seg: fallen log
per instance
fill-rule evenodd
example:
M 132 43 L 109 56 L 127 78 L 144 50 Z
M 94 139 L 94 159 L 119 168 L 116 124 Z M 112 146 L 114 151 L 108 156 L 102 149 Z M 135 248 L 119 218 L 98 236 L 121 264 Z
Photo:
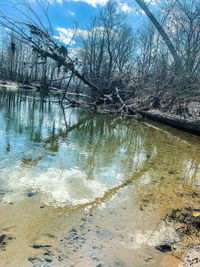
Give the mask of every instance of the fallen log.
M 181 116 L 171 114 L 163 113 L 158 110 L 150 110 L 148 111 L 141 111 L 140 114 L 142 114 L 145 118 L 159 122 L 172 126 L 178 129 L 180 129 L 200 136 L 200 119 L 191 119 L 181 118 Z

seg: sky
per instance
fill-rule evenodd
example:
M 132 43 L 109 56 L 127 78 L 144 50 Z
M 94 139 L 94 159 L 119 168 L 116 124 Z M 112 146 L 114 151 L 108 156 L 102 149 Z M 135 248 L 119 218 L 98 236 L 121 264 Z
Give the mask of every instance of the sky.
M 55 34 L 55 38 L 60 40 L 67 45 L 69 43 L 69 39 L 73 34 L 73 28 L 75 28 L 75 21 L 77 22 L 78 28 L 82 31 L 86 30 L 91 18 L 98 14 L 99 10 L 104 6 L 105 6 L 108 0 L 41 0 L 46 4 L 49 2 L 48 14 Z M 128 23 L 135 27 L 143 20 L 144 14 L 137 5 L 134 0 L 116 0 L 119 6 L 119 9 L 127 14 Z M 9 13 L 8 0 L 4 0 L 0 0 L 0 10 L 7 14 Z M 159 0 L 146 0 L 146 3 L 148 3 L 150 8 L 154 8 L 156 4 Z M 21 2 L 24 0 L 9 0 L 10 4 L 16 4 L 21 1 Z M 37 0 L 28 0 L 34 8 Z M 17 7 L 21 7 L 18 4 Z

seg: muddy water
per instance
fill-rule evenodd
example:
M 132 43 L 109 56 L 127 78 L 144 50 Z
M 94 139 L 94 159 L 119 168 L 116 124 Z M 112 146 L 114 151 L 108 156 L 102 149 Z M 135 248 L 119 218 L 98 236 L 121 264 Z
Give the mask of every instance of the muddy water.
M 138 122 L 132 119 L 123 119 L 100 115 L 94 115 L 84 110 L 67 108 L 63 109 L 56 103 L 49 103 L 47 99 L 41 102 L 38 96 L 27 95 L 1 90 L 0 95 L 0 231 L 0 266 L 128 266 L 140 267 L 147 266 L 171 267 L 183 265 L 182 260 L 186 252 L 186 247 L 191 241 L 180 237 L 175 230 L 174 226 L 163 220 L 173 209 L 185 207 L 200 208 L 199 192 L 200 188 L 200 138 L 160 124 L 149 122 Z M 154 247 L 164 243 L 170 244 L 172 251 L 164 253 L 159 251 Z

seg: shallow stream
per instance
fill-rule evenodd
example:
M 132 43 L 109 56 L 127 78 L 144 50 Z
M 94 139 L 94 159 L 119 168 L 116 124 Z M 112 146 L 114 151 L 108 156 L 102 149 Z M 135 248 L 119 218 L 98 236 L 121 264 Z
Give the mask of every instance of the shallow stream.
M 0 94 L 0 266 L 4 267 L 11 266 L 69 266 L 80 267 L 95 266 L 166 267 L 181 266 L 188 244 L 185 239 L 180 239 L 172 225 L 166 223 L 164 219 L 172 210 L 185 207 L 200 208 L 200 137 L 157 123 L 148 121 L 136 121 L 130 118 L 124 119 L 102 115 L 93 114 L 83 109 L 67 108 L 63 109 L 56 103 L 50 103 L 48 99 L 40 100 L 39 96 L 8 91 L 2 88 Z M 154 247 L 164 243 L 170 244 L 172 251 L 164 253 Z

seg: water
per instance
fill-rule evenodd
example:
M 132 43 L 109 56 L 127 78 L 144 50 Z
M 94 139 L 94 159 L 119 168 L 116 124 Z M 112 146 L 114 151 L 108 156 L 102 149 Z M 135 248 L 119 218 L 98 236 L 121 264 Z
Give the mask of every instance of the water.
M 61 108 L 56 101 L 51 103 L 45 98 L 43 102 L 38 95 L 34 95 L 7 91 L 2 88 L 0 94 L 0 234 L 4 239 L 0 246 L 0 266 L 136 266 L 178 266 L 179 260 L 172 255 L 184 258 L 186 241 L 178 236 L 173 225 L 166 224 L 162 219 L 174 209 L 186 207 L 199 208 L 200 202 L 199 196 L 200 180 L 200 137 L 152 122 L 138 122 L 132 119 L 124 119 L 101 115 L 93 114 L 83 109 Z M 156 250 L 155 246 L 164 242 L 173 244 L 174 250 L 166 255 Z

